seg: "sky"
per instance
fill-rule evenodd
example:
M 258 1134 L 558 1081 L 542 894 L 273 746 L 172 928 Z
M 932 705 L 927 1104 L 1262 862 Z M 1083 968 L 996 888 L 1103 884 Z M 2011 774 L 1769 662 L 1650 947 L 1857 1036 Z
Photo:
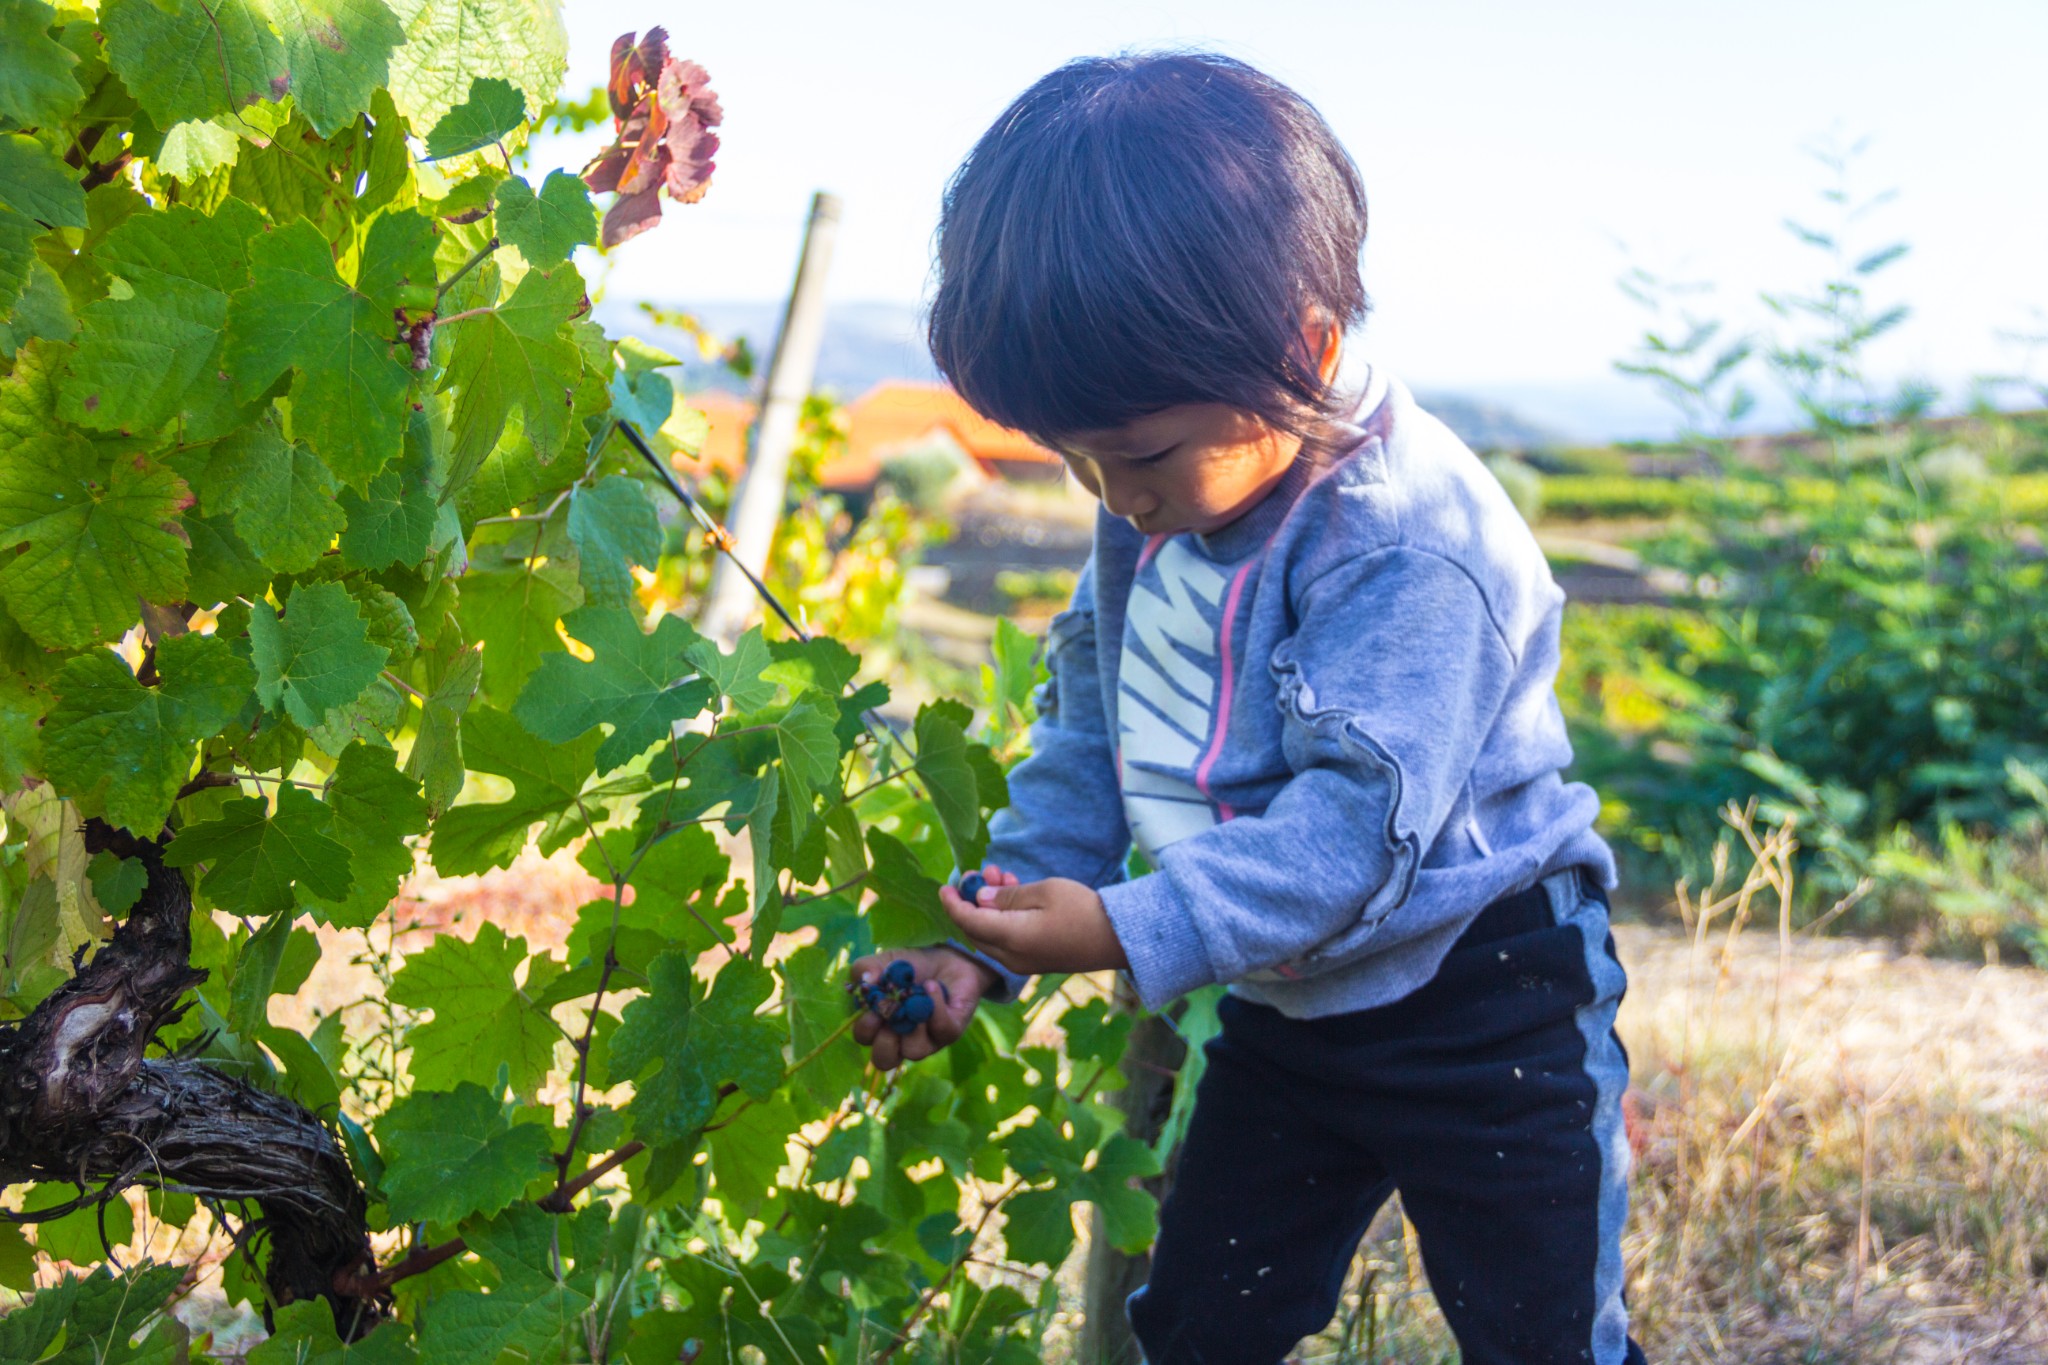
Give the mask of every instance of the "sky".
M 1612 362 L 1638 338 L 1646 316 L 1614 286 L 1629 264 L 1718 285 L 1707 306 L 1738 327 L 1762 325 L 1758 293 L 1814 282 L 1822 262 L 1784 229 L 1787 216 L 1817 221 L 1823 172 L 1803 149 L 1820 142 L 1868 140 L 1852 176 L 1858 192 L 1898 194 L 1857 226 L 1863 245 L 1909 242 L 1912 252 L 1873 281 L 1879 300 L 1910 303 L 1915 316 L 1872 357 L 1880 370 L 1957 387 L 1971 375 L 2014 370 L 2025 358 L 2000 332 L 2048 332 L 2048 106 L 2040 96 L 2040 61 L 2048 49 L 2048 4 L 2038 0 L 1656 3 L 1309 0 L 1036 0 L 1029 5 L 912 1 L 677 6 L 577 0 L 568 6 L 571 91 L 600 82 L 613 37 L 660 21 L 674 51 L 706 65 L 727 113 L 710 194 L 612 255 L 602 270 L 607 297 L 669 303 L 778 299 L 788 288 L 812 191 L 829 188 L 845 203 L 829 284 L 833 301 L 917 304 L 926 294 L 931 238 L 946 178 L 980 133 L 1030 81 L 1072 56 L 1160 46 L 1209 47 L 1252 62 L 1292 85 L 1320 109 L 1363 170 L 1372 220 L 1363 269 L 1375 309 L 1354 349 L 1418 385 L 1507 395 L 1613 386 Z M 534 148 L 536 166 L 581 165 L 597 137 L 549 139 Z

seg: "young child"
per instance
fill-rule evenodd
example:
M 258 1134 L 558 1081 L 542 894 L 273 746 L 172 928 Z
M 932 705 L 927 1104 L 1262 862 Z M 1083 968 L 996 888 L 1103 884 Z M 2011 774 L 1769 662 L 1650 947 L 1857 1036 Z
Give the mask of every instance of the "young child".
M 944 203 L 930 339 L 936 362 L 975 409 L 1056 449 L 1103 509 L 1072 607 L 1052 624 L 1032 755 L 1013 772 L 977 905 L 945 890 L 944 906 L 978 953 L 947 945 L 855 963 L 862 981 L 899 956 L 951 993 L 930 1023 L 901 1038 L 868 1016 L 855 1031 L 881 1068 L 927 1056 L 959 1036 L 980 999 L 1016 991 L 1029 973 L 1125 969 L 1150 1008 L 1212 982 L 1229 983 L 1146 1283 L 1127 1308 L 1150 1365 L 1270 1365 L 1331 1320 L 1356 1242 L 1397 1188 L 1466 1365 L 1641 1361 L 1623 1307 L 1621 1246 L 1629 1156 L 1621 1112 L 1627 1060 L 1612 1026 L 1625 982 L 1606 924 L 1614 860 L 1595 830 L 1596 793 L 1559 777 L 1572 758 L 1554 689 L 1563 596 L 1512 503 L 1472 453 L 1383 373 L 1346 395 L 1334 387 L 1342 339 L 1367 311 L 1358 271 L 1367 213 L 1357 170 L 1312 106 L 1256 69 L 1210 54 L 1079 60 L 1044 77 L 1002 114 L 957 173 Z M 1133 842 L 1152 871 L 1125 875 Z

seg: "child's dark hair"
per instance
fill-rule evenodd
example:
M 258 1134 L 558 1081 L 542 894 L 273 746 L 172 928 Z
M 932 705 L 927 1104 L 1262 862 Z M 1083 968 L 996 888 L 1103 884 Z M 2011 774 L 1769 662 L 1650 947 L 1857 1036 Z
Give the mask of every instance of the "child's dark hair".
M 1111 427 L 1183 402 L 1222 402 L 1295 433 L 1309 433 L 1337 404 L 1302 341 L 1302 325 L 1313 310 L 1343 330 L 1360 323 L 1368 306 L 1358 270 L 1368 217 L 1358 170 L 1314 107 L 1288 87 L 1237 60 L 1203 52 L 1085 58 L 1060 67 L 1026 90 L 982 137 L 947 188 L 938 235 L 938 285 L 927 328 L 936 364 L 971 406 L 997 422 L 1045 439 Z

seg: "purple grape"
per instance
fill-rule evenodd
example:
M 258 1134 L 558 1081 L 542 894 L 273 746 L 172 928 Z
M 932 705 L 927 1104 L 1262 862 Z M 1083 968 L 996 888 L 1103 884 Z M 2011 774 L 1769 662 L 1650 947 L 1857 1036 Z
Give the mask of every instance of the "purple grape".
M 899 1003 L 892 1022 L 908 1020 L 911 1027 L 929 1020 L 934 1012 L 934 1002 L 928 993 L 920 988 Z
M 958 894 L 965 900 L 972 904 L 978 904 L 978 895 L 987 883 L 979 872 L 970 872 L 960 879 L 958 886 Z
M 916 984 L 916 967 L 906 959 L 898 959 L 888 964 L 883 975 L 883 985 L 897 991 L 907 991 Z

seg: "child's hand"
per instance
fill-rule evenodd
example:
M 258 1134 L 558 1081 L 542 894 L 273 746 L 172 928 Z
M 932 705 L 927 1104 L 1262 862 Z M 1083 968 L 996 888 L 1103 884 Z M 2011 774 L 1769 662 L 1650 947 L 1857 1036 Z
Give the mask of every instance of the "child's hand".
M 897 1035 L 878 1014 L 866 1010 L 852 1027 L 855 1041 L 871 1049 L 872 1064 L 885 1072 L 903 1062 L 924 1059 L 957 1039 L 964 1031 L 982 996 L 998 982 L 990 970 L 953 948 L 937 947 L 875 954 L 855 961 L 848 970 L 856 987 L 878 981 L 891 961 L 906 960 L 915 967 L 917 981 L 924 986 L 934 1003 L 931 1017 L 908 1034 Z
M 966 902 L 953 887 L 942 887 L 939 899 L 949 915 L 977 948 L 1012 971 L 1027 975 L 1049 972 L 1082 972 L 1129 966 L 1098 893 L 1080 882 L 1057 877 L 1026 884 L 992 866 L 977 905 Z

